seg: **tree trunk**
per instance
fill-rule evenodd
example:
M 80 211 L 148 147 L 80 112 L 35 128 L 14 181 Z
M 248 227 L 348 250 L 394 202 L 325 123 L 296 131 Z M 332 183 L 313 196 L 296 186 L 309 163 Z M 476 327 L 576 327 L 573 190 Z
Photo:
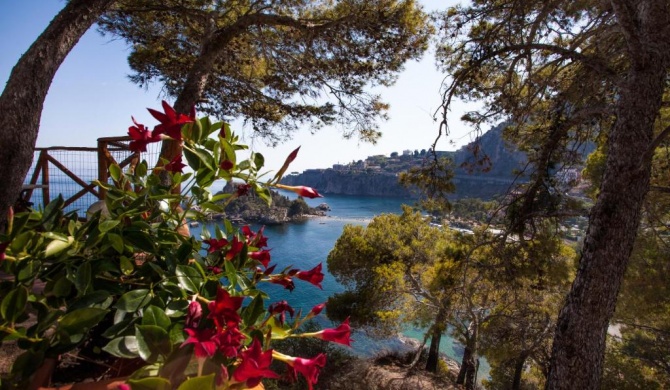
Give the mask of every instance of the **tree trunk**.
M 592 210 L 576 277 L 557 322 L 546 389 L 598 389 L 602 372 L 607 329 L 616 304 L 617 296 L 639 226 L 641 205 L 649 188 L 651 162 L 642 159 L 652 142 L 653 126 L 659 111 L 665 83 L 670 48 L 668 28 L 670 21 L 667 2 L 656 0 L 630 2 L 619 10 L 621 0 L 614 5 L 623 34 L 633 34 L 629 43 L 630 71 L 618 94 L 616 104 L 617 119 L 609 134 L 606 166 L 599 196 Z
M 107 8 L 112 4 L 115 0 L 72 0 L 64 7 L 16 64 L 11 73 L 0 99 L 0 115 L 3 119 L 3 129 L 0 133 L 0 176 L 3 182 L 0 188 L 0 231 L 3 230 L 9 208 L 13 205 L 21 192 L 23 181 L 31 165 L 40 122 L 43 104 L 54 75 L 65 58 L 81 37 Z
M 511 388 L 513 390 L 520 390 L 521 382 L 523 371 L 527 357 L 523 355 L 516 360 L 515 364 L 515 368 L 513 380 Z
M 465 382 L 466 375 L 468 370 L 468 365 L 471 360 L 470 358 L 471 354 L 471 353 L 470 349 L 466 346 L 464 350 L 464 355 L 462 359 L 460 368 L 459 372 L 457 376 L 456 384 L 463 385 Z
M 467 339 L 461 366 L 456 383 L 463 385 L 466 390 L 474 390 L 476 386 L 478 363 L 478 331 L 477 326 L 473 326 L 471 323 L 470 335 Z
M 191 110 L 202 98 L 209 78 L 216 64 L 220 59 L 225 50 L 226 46 L 236 37 L 245 32 L 247 28 L 257 22 L 256 15 L 247 15 L 240 18 L 233 24 L 212 34 L 211 38 L 204 44 L 201 52 L 195 62 L 191 67 L 181 91 L 177 97 L 173 107 L 176 111 L 187 115 Z M 177 142 L 167 140 L 162 142 L 162 145 L 160 157 L 169 161 L 171 160 L 182 152 L 181 144 Z
M 438 369 L 439 355 L 439 347 L 441 339 L 442 333 L 441 329 L 439 327 L 435 326 L 432 333 L 430 346 L 426 366 L 426 371 L 436 373 Z

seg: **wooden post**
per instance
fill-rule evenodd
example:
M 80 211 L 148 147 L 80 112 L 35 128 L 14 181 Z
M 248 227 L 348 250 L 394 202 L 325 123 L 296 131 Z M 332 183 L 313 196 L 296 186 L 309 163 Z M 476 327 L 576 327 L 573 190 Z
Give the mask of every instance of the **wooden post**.
M 49 161 L 47 157 L 48 155 L 48 151 L 43 149 L 40 153 L 40 157 L 39 159 L 41 164 L 42 164 L 41 168 L 42 178 L 42 186 L 43 184 L 42 190 L 43 204 L 46 206 L 50 202 L 49 179 Z
M 107 183 L 109 178 L 108 169 L 107 153 L 104 152 L 107 147 L 107 142 L 101 139 L 98 139 L 98 149 L 97 147 L 98 155 L 98 180 L 102 183 Z M 98 196 L 100 200 L 104 200 L 106 196 L 106 189 L 100 186 Z

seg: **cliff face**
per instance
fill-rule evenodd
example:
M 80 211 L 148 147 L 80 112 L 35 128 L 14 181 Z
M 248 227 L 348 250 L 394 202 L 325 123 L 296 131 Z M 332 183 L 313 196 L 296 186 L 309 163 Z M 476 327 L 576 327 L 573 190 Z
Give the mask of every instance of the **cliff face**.
M 315 188 L 321 193 L 326 194 L 333 194 L 363 196 L 392 197 L 403 197 L 407 198 L 412 197 L 411 192 L 398 184 L 398 178 L 395 174 L 379 173 L 371 173 L 351 171 L 336 171 L 332 169 L 320 169 L 316 170 L 308 170 L 298 175 L 291 175 L 284 178 L 282 182 L 288 185 L 303 185 Z

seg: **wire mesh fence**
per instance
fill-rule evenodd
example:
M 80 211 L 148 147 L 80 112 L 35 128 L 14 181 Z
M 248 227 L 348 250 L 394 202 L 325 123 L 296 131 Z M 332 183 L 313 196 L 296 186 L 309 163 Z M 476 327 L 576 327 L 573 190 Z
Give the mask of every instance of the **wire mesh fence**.
M 129 137 L 99 138 L 97 148 L 75 147 L 60 147 L 36 148 L 29 174 L 24 182 L 24 188 L 19 201 L 25 205 L 31 205 L 35 208 L 42 208 L 51 201 L 61 196 L 65 199 L 65 211 L 77 211 L 80 216 L 84 215 L 89 206 L 98 200 L 104 198 L 104 193 L 92 182 L 98 180 L 109 182 L 108 167 L 113 163 L 119 164 L 123 169 L 128 169 L 138 162 L 144 159 L 151 168 L 157 163 L 160 153 L 161 143 L 148 144 L 147 151 L 140 155 L 131 151 L 128 146 L 130 142 Z

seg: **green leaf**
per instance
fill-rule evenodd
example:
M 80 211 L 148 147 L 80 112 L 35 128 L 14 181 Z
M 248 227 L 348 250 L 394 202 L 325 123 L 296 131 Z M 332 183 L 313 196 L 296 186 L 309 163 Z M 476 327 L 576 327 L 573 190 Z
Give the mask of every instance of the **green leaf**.
M 189 164 L 194 170 L 198 170 L 204 167 L 210 170 L 214 170 L 212 157 L 206 152 L 198 149 L 192 149 L 188 147 L 184 146 L 183 152 Z
M 98 225 L 98 227 L 99 231 L 103 234 L 107 233 L 109 231 L 118 225 L 121 222 L 118 220 L 106 220 L 102 222 Z
M 186 263 L 189 258 L 190 257 L 193 250 L 193 246 L 191 242 L 187 240 L 187 242 L 182 244 L 179 248 L 176 253 L 176 259 L 181 263 Z
M 171 351 L 171 345 L 169 341 L 169 336 L 166 329 L 153 325 L 137 325 L 135 335 L 137 339 L 138 343 L 140 357 L 147 362 L 152 363 L 158 361 L 159 357 L 167 357 Z
M 107 352 L 117 357 L 130 359 L 139 357 L 139 348 L 137 338 L 134 336 L 121 336 L 123 337 L 118 337 L 112 340 L 104 347 L 102 349 Z
M 12 323 L 22 315 L 25 311 L 28 297 L 28 291 L 26 287 L 22 286 L 18 286 L 18 287 L 9 292 L 4 298 L 0 304 L 0 313 L 6 321 Z
M 178 265 L 176 268 L 176 273 L 180 287 L 183 288 L 192 293 L 197 293 L 204 280 L 204 276 L 192 267 L 184 265 Z
M 154 242 L 149 234 L 145 232 L 137 230 L 126 230 L 125 238 L 130 244 L 143 251 L 152 253 L 155 251 Z
M 77 273 L 75 281 L 75 285 L 78 291 L 78 296 L 82 296 L 86 294 L 91 288 L 92 278 L 92 273 L 91 266 L 89 262 L 85 262 L 77 269 Z
M 244 309 L 243 315 L 244 321 L 247 326 L 252 326 L 265 311 L 263 300 L 260 294 L 257 294 L 250 304 Z
M 18 254 L 23 252 L 27 249 L 28 243 L 36 234 L 34 231 L 25 231 L 15 237 L 10 243 L 9 248 L 13 254 Z M 16 232 L 16 227 L 15 230 Z
M 135 172 L 136 176 L 141 177 L 143 177 L 147 175 L 148 169 L 148 165 L 146 161 L 147 160 L 144 160 L 138 164 L 135 169 Z
M 71 246 L 74 241 L 74 237 L 68 235 L 67 241 L 55 240 L 51 241 L 47 246 L 44 252 L 44 257 L 50 257 L 55 255 L 61 252 Z
M 171 325 L 171 321 L 164 311 L 160 308 L 152 305 L 147 307 L 144 311 L 142 319 L 142 325 L 154 325 L 166 329 Z
M 96 308 L 81 308 L 65 314 L 59 321 L 59 329 L 64 331 L 71 336 L 85 333 L 91 328 L 99 323 L 109 311 L 104 309 Z
M 20 262 L 18 266 L 18 273 L 17 278 L 19 282 L 24 282 L 33 279 L 37 275 L 41 268 L 42 262 L 34 260 L 27 260 L 27 259 Z
M 37 325 L 36 333 L 39 335 L 46 330 L 56 323 L 56 321 L 65 313 L 60 310 L 49 311 L 46 315 L 39 317 Z
M 121 255 L 124 251 L 124 244 L 123 239 L 120 235 L 113 233 L 108 233 L 106 237 L 110 242 L 113 248 Z
M 211 375 L 189 378 L 179 386 L 177 390 L 192 390 L 213 389 L 215 382 L 215 374 L 209 374 Z
M 68 236 L 59 233 L 53 232 L 46 232 L 42 234 L 42 236 L 51 240 L 59 240 L 64 242 L 68 242 Z
M 198 143 L 200 143 L 202 140 L 203 131 L 203 127 L 200 121 L 196 119 L 190 126 L 191 133 L 190 136 L 184 137 L 185 139 L 189 138 L 194 141 Z
M 271 326 L 272 338 L 273 340 L 277 339 L 283 339 L 287 337 L 290 333 L 290 330 L 283 329 L 285 328 L 276 322 L 274 315 L 270 317 L 267 323 Z
M 237 271 L 232 263 L 232 261 L 226 261 L 225 260 L 224 265 L 226 276 L 228 279 L 231 285 L 235 286 L 237 283 Z
M 226 140 L 222 140 L 221 145 L 221 146 L 223 150 L 223 154 L 222 159 L 230 160 L 233 164 L 234 167 L 236 164 L 236 154 L 231 144 Z
M 265 160 L 263 155 L 259 153 L 254 153 L 253 157 L 254 163 L 256 170 L 260 170 L 264 166 Z
M 271 204 L 272 200 L 271 194 L 269 189 L 264 187 L 257 187 L 256 190 L 257 195 L 269 205 Z
M 173 388 L 169 380 L 159 377 L 147 377 L 140 379 L 129 379 L 127 382 L 131 387 L 132 390 L 169 390 Z
M 82 296 L 72 301 L 68 308 L 70 312 L 78 309 L 90 307 L 96 307 L 104 309 L 108 308 L 111 303 L 111 297 L 109 292 L 104 290 L 98 290 Z
M 106 338 L 114 338 L 130 334 L 130 333 L 134 334 L 134 325 L 138 322 L 138 318 L 128 318 L 116 322 L 102 333 L 102 336 Z M 123 311 L 120 311 L 116 313 L 123 313 Z
M 180 345 L 185 341 L 184 336 L 183 326 L 180 325 L 182 324 L 176 324 L 169 329 L 169 334 L 170 342 L 174 345 L 180 344 Z
M 118 182 L 122 176 L 122 171 L 118 164 L 113 164 L 109 166 L 109 173 L 113 180 Z
M 125 256 L 121 256 L 120 259 L 120 266 L 121 272 L 125 275 L 130 275 L 134 270 L 134 265 L 132 261 L 127 257 Z
M 59 297 L 64 297 L 69 296 L 73 283 L 64 275 L 58 279 L 54 284 L 52 292 L 53 292 L 54 296 Z
M 243 160 L 243 161 L 239 163 L 237 167 L 240 171 L 244 171 L 249 169 L 251 166 L 249 160 Z
M 120 310 L 127 312 L 135 312 L 146 305 L 151 300 L 150 290 L 146 289 L 136 289 L 128 292 L 122 295 L 118 302 L 113 306 Z

